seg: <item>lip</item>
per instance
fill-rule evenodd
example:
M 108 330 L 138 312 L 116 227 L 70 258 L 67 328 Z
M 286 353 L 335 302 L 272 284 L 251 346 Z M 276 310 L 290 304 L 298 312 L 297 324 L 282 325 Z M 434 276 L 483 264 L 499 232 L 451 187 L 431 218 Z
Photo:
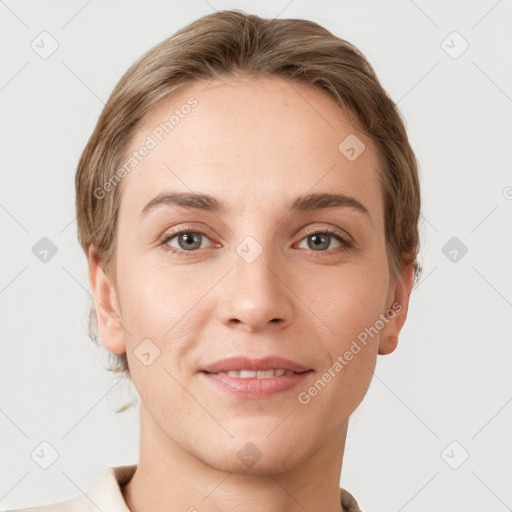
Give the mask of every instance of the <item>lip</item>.
M 242 356 L 224 359 L 203 367 L 199 371 L 201 378 L 218 390 L 229 393 L 239 398 L 256 399 L 264 399 L 297 387 L 314 371 L 294 361 L 277 356 L 269 356 L 258 359 Z M 218 374 L 218 372 L 239 371 L 244 369 L 254 371 L 276 369 L 290 370 L 297 373 L 289 375 L 277 376 L 266 378 L 244 378 L 234 377 L 224 374 Z
M 267 356 L 263 358 L 253 358 L 246 356 L 236 356 L 217 361 L 213 363 L 200 368 L 199 371 L 210 373 L 216 373 L 226 371 L 240 371 L 244 369 L 256 371 L 261 371 L 273 369 L 283 369 L 293 371 L 297 373 L 306 372 L 310 369 L 294 361 L 278 356 Z

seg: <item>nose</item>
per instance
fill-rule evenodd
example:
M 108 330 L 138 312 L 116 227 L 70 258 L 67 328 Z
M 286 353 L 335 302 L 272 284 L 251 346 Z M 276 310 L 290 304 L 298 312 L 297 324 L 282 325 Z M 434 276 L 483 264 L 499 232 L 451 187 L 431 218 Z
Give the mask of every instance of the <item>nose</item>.
M 239 248 L 233 254 L 231 270 L 224 280 L 219 298 L 219 306 L 221 310 L 222 320 L 228 327 L 242 329 L 252 332 L 261 331 L 265 329 L 281 329 L 292 322 L 294 310 L 292 287 L 290 281 L 290 265 L 286 273 L 284 262 L 271 249 L 259 247 L 257 256 L 253 261 L 255 246 L 250 244 Z M 247 256 L 253 251 L 252 257 Z M 249 250 L 244 252 L 244 248 Z

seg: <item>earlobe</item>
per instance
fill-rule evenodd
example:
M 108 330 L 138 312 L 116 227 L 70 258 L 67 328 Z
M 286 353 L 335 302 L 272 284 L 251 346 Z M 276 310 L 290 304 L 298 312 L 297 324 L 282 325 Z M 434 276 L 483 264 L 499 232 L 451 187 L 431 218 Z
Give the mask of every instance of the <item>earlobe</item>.
M 124 353 L 126 350 L 121 314 L 116 290 L 111 280 L 103 268 L 96 248 L 92 243 L 88 250 L 88 262 L 89 278 L 90 284 L 94 297 L 98 334 L 102 344 L 110 353 L 119 354 Z
M 405 264 L 402 268 L 400 275 L 397 278 L 394 290 L 394 296 L 391 303 L 385 313 L 388 319 L 388 321 L 382 330 L 380 334 L 378 353 L 380 355 L 386 355 L 392 352 L 397 348 L 399 335 L 407 317 L 410 294 L 412 290 L 414 271 L 414 266 L 410 264 Z

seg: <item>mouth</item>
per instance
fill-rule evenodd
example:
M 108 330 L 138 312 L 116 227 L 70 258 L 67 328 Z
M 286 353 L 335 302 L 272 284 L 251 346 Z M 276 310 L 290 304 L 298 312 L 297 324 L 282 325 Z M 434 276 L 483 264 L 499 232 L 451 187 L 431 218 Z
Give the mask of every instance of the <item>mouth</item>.
M 240 398 L 261 399 L 268 398 L 277 394 L 292 390 L 301 384 L 309 374 L 314 373 L 314 369 L 309 369 L 294 361 L 275 356 L 271 356 L 261 359 L 251 359 L 244 356 L 239 356 L 222 360 L 202 368 L 199 372 L 208 384 L 212 386 L 217 391 L 230 394 Z
M 312 371 L 313 370 L 308 370 L 297 372 L 280 368 L 279 369 L 259 370 L 257 371 L 245 369 L 239 371 L 233 370 L 228 371 L 212 372 L 202 372 L 204 373 L 216 375 L 223 375 L 235 378 L 244 379 L 249 379 L 253 378 L 262 379 L 266 379 L 276 377 L 288 376 L 293 375 L 298 375 Z
M 211 373 L 219 373 L 238 372 L 242 374 L 242 378 L 255 378 L 253 374 L 247 372 L 253 372 L 260 373 L 261 377 L 265 377 L 265 372 L 273 371 L 274 375 L 268 374 L 269 377 L 278 376 L 282 376 L 281 371 L 287 372 L 300 373 L 311 370 L 311 369 L 295 361 L 275 355 L 261 358 L 252 358 L 248 356 L 241 355 L 219 360 L 211 364 L 201 367 L 200 371 Z

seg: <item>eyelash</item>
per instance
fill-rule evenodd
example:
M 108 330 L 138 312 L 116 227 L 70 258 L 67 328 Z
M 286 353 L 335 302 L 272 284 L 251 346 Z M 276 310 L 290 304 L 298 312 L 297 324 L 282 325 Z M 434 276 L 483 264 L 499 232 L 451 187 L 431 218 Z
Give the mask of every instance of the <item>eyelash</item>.
M 333 235 L 341 244 L 341 246 L 333 250 L 319 251 L 312 251 L 317 257 L 328 256 L 333 256 L 337 253 L 346 252 L 354 247 L 354 243 L 345 236 L 343 234 L 340 230 L 328 227 L 321 230 L 317 229 L 313 229 L 305 234 L 305 235 L 300 241 L 309 236 L 317 234 L 324 234 Z M 160 240 L 160 244 L 164 249 L 169 251 L 176 256 L 190 256 L 194 255 L 200 250 L 199 249 L 187 251 L 175 248 L 168 245 L 167 244 L 170 240 L 181 234 L 200 234 L 208 237 L 207 233 L 199 229 L 188 229 L 186 228 L 179 231 L 164 234 Z

